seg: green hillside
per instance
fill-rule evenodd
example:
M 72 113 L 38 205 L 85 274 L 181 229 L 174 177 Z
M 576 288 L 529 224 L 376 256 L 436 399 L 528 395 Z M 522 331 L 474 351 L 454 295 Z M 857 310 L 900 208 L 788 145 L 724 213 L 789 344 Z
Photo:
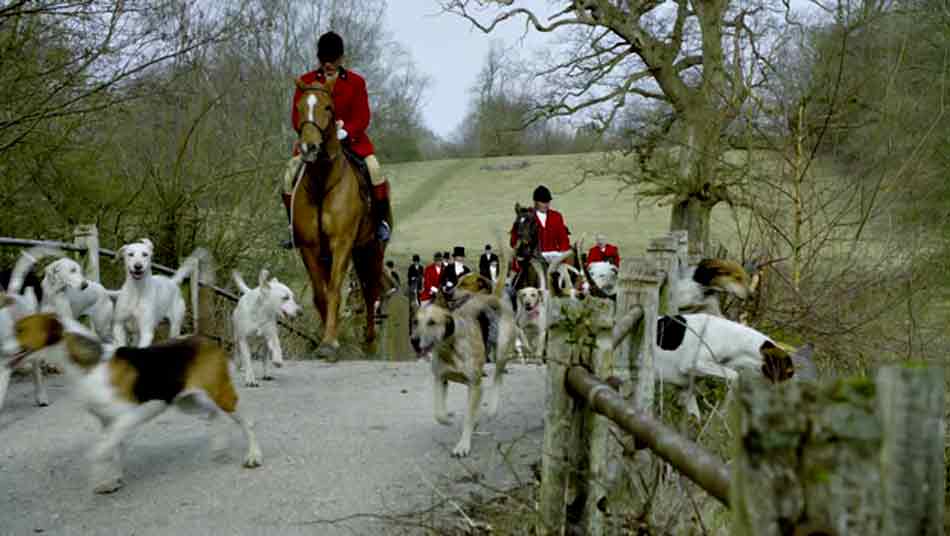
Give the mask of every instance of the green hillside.
M 514 217 L 515 202 L 530 203 L 532 190 L 539 184 L 546 184 L 554 194 L 553 207 L 563 213 L 574 241 L 586 233 L 585 247 L 592 245 L 594 233 L 601 231 L 606 233 L 610 242 L 618 245 L 622 256 L 641 255 L 649 239 L 668 231 L 669 208 L 646 204 L 638 211 L 636 205 L 636 197 L 631 190 L 620 192 L 621 183 L 612 178 L 589 179 L 576 188 L 570 189 L 581 177 L 583 167 L 597 162 L 598 154 L 565 155 L 446 160 L 387 165 L 384 169 L 391 178 L 397 231 L 388 250 L 390 256 L 404 263 L 412 253 L 419 253 L 426 262 L 436 250 L 451 250 L 454 245 L 464 245 L 469 259 L 474 261 L 486 243 L 495 243 L 498 231 L 506 236 Z M 714 238 L 722 239 L 731 234 L 724 212 L 714 213 Z

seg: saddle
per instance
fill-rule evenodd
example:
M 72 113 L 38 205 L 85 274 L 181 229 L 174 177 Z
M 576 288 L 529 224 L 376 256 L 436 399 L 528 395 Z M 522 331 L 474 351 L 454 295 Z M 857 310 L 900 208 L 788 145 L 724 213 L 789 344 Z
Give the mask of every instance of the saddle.
M 372 185 L 369 170 L 364 158 L 355 153 L 348 147 L 344 144 L 343 148 L 343 152 L 347 159 L 356 169 L 357 173 L 361 179 L 360 184 L 360 190 L 363 197 L 369 198 L 372 190 Z
M 364 158 L 360 156 L 347 147 L 343 145 L 343 152 L 348 161 L 354 166 L 360 179 L 360 190 L 361 196 L 369 201 L 372 190 L 372 185 L 369 170 Z M 293 179 L 293 186 L 296 186 L 297 182 L 302 174 L 303 164 L 298 167 Z

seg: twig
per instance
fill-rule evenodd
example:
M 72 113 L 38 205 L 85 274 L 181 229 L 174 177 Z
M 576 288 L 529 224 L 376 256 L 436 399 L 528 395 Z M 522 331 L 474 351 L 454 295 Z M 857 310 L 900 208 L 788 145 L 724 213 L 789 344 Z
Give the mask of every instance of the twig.
M 413 463 L 414 467 L 419 474 L 423 482 L 444 501 L 453 506 L 461 515 L 468 525 L 470 529 L 481 529 L 488 528 L 483 524 L 476 523 L 468 516 L 458 503 L 445 495 L 433 484 L 428 480 L 417 463 Z

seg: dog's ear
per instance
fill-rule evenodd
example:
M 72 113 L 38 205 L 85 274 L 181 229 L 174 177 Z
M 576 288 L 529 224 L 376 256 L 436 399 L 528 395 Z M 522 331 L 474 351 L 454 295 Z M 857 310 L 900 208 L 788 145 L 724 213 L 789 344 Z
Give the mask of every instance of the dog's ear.
M 785 381 L 792 378 L 795 373 L 795 367 L 791 356 L 784 350 L 780 348 L 767 339 L 760 347 L 760 353 L 763 358 L 763 364 L 761 368 L 762 374 L 773 383 L 777 383 Z
M 150 252 L 154 251 L 154 246 L 152 241 L 150 239 L 146 238 L 140 238 L 139 242 L 145 245 L 149 251 Z
M 124 257 L 127 246 L 128 245 L 122 245 L 116 252 L 116 254 L 113 260 L 114 263 L 118 263 L 121 262 Z
M 445 333 L 444 335 L 446 339 L 454 335 L 455 331 L 455 321 L 453 315 L 449 314 L 446 318 L 445 329 Z
M 514 209 L 516 216 L 520 216 L 521 212 L 521 208 L 520 203 L 516 202 L 515 201 Z

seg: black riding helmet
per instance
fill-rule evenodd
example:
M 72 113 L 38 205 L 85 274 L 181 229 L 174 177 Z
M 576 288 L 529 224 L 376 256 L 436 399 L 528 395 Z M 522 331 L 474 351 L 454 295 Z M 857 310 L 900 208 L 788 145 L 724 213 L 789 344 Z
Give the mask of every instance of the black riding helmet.
M 533 201 L 538 202 L 547 203 L 551 202 L 552 198 L 551 192 L 547 187 L 543 185 L 539 185 L 533 192 Z
M 334 62 L 344 55 L 344 45 L 342 37 L 331 31 L 325 33 L 319 38 L 317 46 L 317 58 L 322 63 Z

